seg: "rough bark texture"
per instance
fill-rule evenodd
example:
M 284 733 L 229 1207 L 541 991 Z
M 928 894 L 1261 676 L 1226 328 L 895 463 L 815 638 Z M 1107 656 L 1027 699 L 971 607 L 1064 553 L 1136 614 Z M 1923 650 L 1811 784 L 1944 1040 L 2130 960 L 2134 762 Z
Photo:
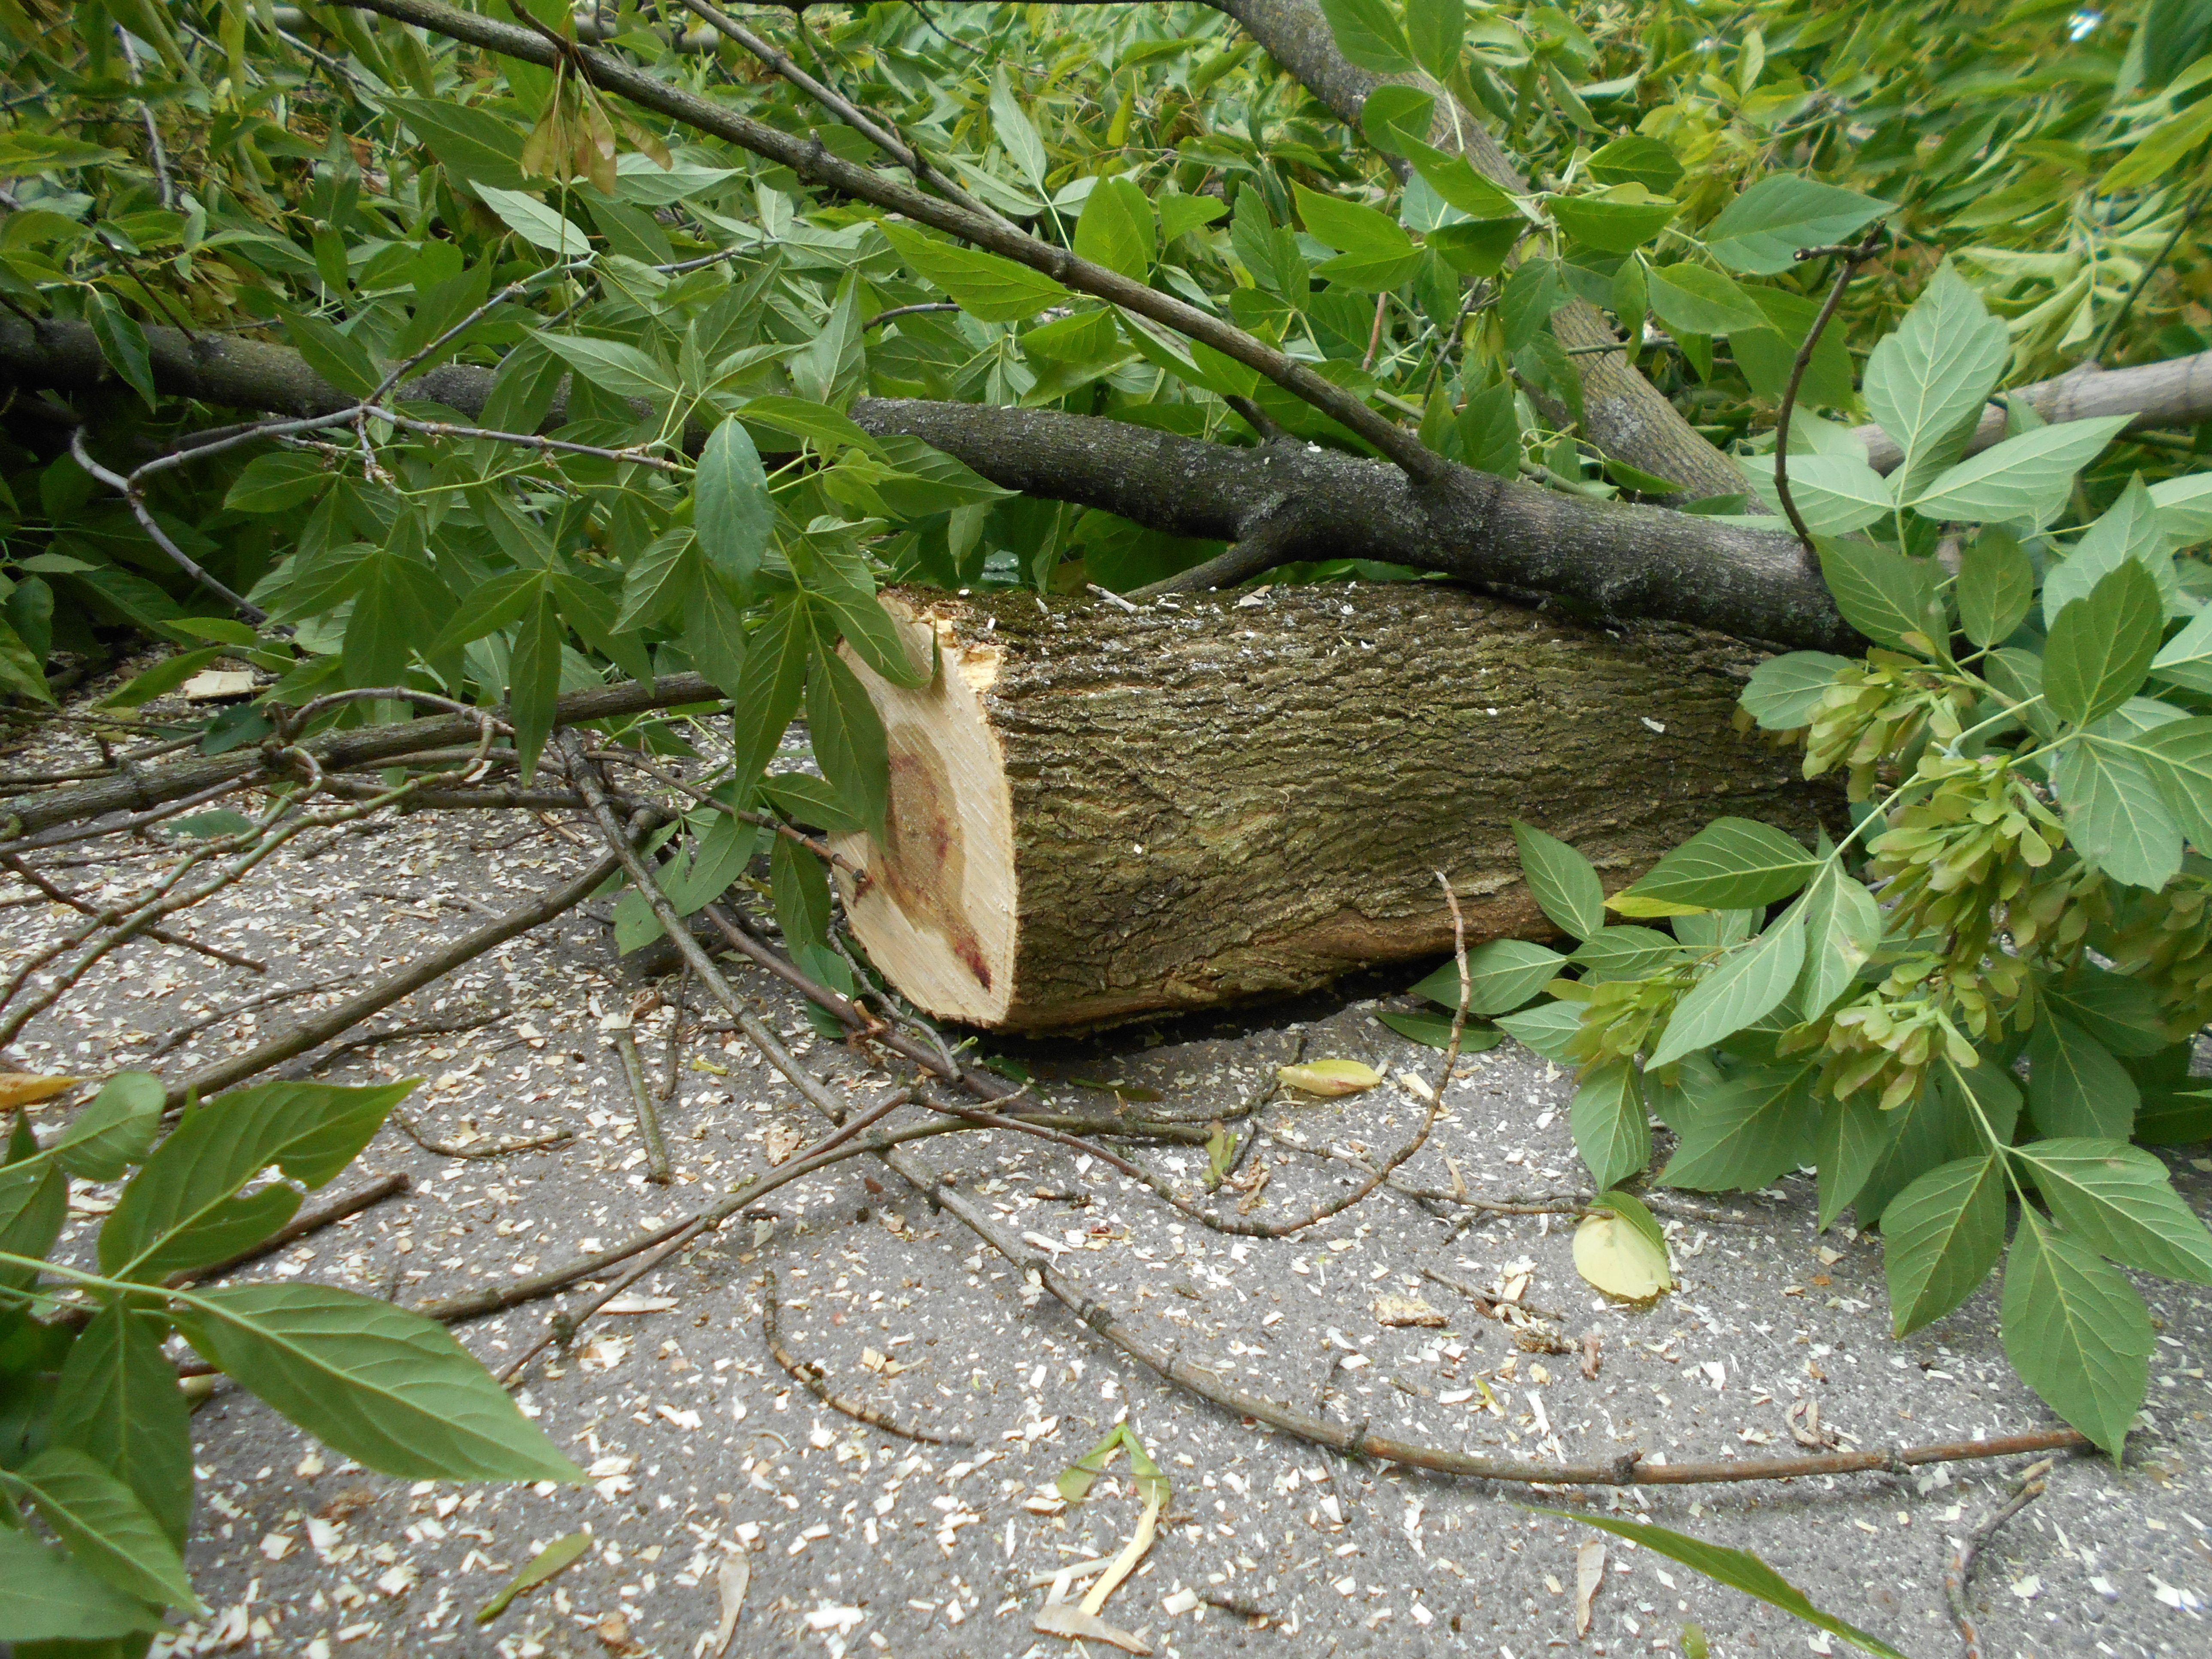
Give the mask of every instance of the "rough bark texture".
M 1734 641 L 1673 626 L 1607 631 L 1437 586 L 1294 587 L 1125 611 L 1022 595 L 982 600 L 907 592 L 889 598 L 921 642 L 935 629 L 942 666 L 931 688 L 903 692 L 864 673 L 890 738 L 893 803 L 886 848 L 856 837 L 843 849 L 876 878 L 866 894 L 846 893 L 856 935 L 902 990 L 936 1016 L 1026 1031 L 1092 1024 L 1310 988 L 1355 967 L 1448 949 L 1451 923 L 1433 872 L 1448 873 L 1474 939 L 1552 932 L 1520 880 L 1510 820 L 1530 820 L 1583 849 L 1615 888 L 1717 815 L 1755 815 L 1808 834 L 1835 798 L 1799 780 L 1790 760 L 1734 732 L 1732 707 L 1758 653 Z

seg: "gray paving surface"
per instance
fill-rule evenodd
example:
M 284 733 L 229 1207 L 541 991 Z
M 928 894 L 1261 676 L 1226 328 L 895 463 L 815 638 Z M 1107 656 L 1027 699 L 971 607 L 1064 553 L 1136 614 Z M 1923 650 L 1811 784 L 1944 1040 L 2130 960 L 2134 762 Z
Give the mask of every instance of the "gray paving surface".
M 1123 1462 L 1076 1509 L 1049 1495 L 1063 1468 L 1125 1419 L 1174 1482 L 1160 1539 L 1103 1614 L 1166 1654 L 1678 1654 L 1692 1620 L 1720 1655 L 1826 1651 L 1804 1626 L 1615 1540 L 1585 1638 L 1573 1623 L 1577 1547 L 1601 1535 L 1525 1505 L 1611 1510 L 1756 1550 L 1822 1605 L 1919 1656 L 1961 1650 L 1941 1593 L 1944 1563 L 2025 1462 L 1622 1496 L 1500 1489 L 1350 1461 L 1238 1422 L 1127 1362 L 882 1167 L 854 1163 L 774 1195 L 774 1218 L 740 1223 L 637 1290 L 649 1311 L 605 1317 L 528 1377 L 524 1406 L 595 1479 L 581 1490 L 410 1485 L 351 1468 L 245 1395 L 219 1391 L 194 1419 L 203 1487 L 190 1560 L 215 1615 L 174 1643 L 175 1652 L 692 1656 L 712 1647 L 721 1565 L 742 1553 L 750 1578 L 731 1653 L 1003 1656 L 1075 1651 L 1030 1629 L 1050 1569 L 1116 1551 L 1139 1513 Z M 1848 1443 L 1872 1447 L 2016 1432 L 2051 1422 L 2002 1361 L 1991 1291 L 1903 1344 L 1889 1339 L 1878 1245 L 1844 1231 L 1817 1237 L 1808 1177 L 1668 1221 L 1680 1287 L 1644 1310 L 1606 1304 L 1572 1271 L 1569 1218 L 1501 1217 L 1462 1231 L 1458 1212 L 1389 1192 L 1292 1239 L 1235 1242 L 1184 1222 L 1106 1167 L 988 1132 L 921 1144 L 1011 1225 L 1069 1246 L 1061 1263 L 1143 1328 L 1250 1390 L 1407 1438 L 1534 1457 L 1605 1458 L 1632 1447 L 1674 1461 L 1790 1454 L 1788 1409 L 1808 1399 Z M 694 1209 L 819 1127 L 768 1070 L 720 1032 L 686 1033 L 667 1124 L 678 1173 L 670 1188 L 648 1185 L 610 1036 L 639 988 L 617 967 L 601 904 L 480 962 L 393 1019 L 497 1011 L 478 1030 L 386 1044 L 331 1068 L 337 1082 L 415 1075 L 423 1133 L 453 1140 L 574 1130 L 565 1147 L 487 1161 L 433 1157 L 390 1127 L 333 1189 L 406 1170 L 417 1188 L 246 1273 L 315 1279 L 409 1302 L 539 1269 Z M 588 852 L 532 821 L 410 819 L 279 861 L 252 891 L 198 913 L 194 932 L 269 960 L 266 980 L 160 945 L 134 946 L 10 1057 L 40 1069 L 125 1067 L 178 1024 L 281 985 L 343 972 L 366 979 L 459 932 L 580 867 Z M 2161 1327 L 2148 1414 L 2124 1468 L 2072 1458 L 1991 1550 L 1977 1589 L 1989 1655 L 2212 1653 L 2206 1291 L 2142 1280 Z M 1253 1097 L 1296 1048 L 1434 1078 L 1438 1057 L 1388 1032 L 1364 1000 L 1326 1002 L 1024 1052 L 1045 1075 L 1157 1087 L 1169 1112 L 1223 1110 Z M 1565 1118 L 1571 1079 L 1512 1043 L 1462 1064 L 1432 1141 L 1405 1171 L 1414 1182 L 1500 1196 L 1582 1190 Z M 1420 1102 L 1396 1083 L 1334 1103 L 1267 1105 L 1267 1130 L 1317 1147 L 1380 1154 L 1414 1126 Z M 769 1358 L 760 1318 L 766 1273 L 779 1275 L 787 1342 L 851 1398 L 964 1445 L 916 1445 L 827 1410 Z M 1351 1164 L 1265 1139 L 1252 1157 L 1270 1173 L 1255 1214 L 1294 1215 L 1357 1176 Z M 761 975 L 732 970 L 839 1088 L 870 1096 L 885 1085 L 864 1057 L 807 1036 L 799 1010 Z M 474 1611 L 539 1545 L 585 1528 L 593 1553 L 480 1630 Z M 1559 1317 L 1516 1328 L 1420 1275 L 1425 1266 L 1520 1297 Z M 495 1367 L 544 1329 L 544 1304 L 459 1331 Z M 284 1008 L 212 1028 L 161 1062 L 173 1075 L 283 1022 Z M 1382 1328 L 1375 1306 L 1386 1292 L 1427 1301 L 1443 1328 Z M 56 911 L 0 908 L 0 948 L 43 939 Z M 2198 1147 L 2175 1159 L 2184 1192 L 2212 1212 L 2212 1163 Z M 80 1187 L 70 1239 L 81 1249 L 111 1191 Z M 636 1020 L 649 1067 L 667 1059 L 665 1008 Z M 1194 1182 L 1204 1161 L 1195 1147 L 1136 1155 Z M 1045 1096 L 1096 1108 L 1111 1097 L 1060 1081 Z M 1595 1380 L 1577 1363 L 1586 1331 L 1601 1342 Z M 1527 1352 L 1548 1328 L 1578 1352 Z

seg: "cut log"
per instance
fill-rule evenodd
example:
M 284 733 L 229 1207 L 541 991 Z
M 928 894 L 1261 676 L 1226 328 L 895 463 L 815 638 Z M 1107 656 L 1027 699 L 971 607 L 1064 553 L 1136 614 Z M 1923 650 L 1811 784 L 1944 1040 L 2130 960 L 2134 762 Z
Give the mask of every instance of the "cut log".
M 939 653 L 932 684 L 902 690 L 854 664 L 884 720 L 891 765 L 887 844 L 848 836 L 839 848 L 872 878 L 862 892 L 841 876 L 854 935 L 903 994 L 936 1018 L 1012 1032 L 1068 1029 L 1307 990 L 1358 967 L 1448 951 L 1453 931 L 1437 870 L 1459 896 L 1471 941 L 1553 933 L 1521 880 L 1510 821 L 1524 818 L 1581 848 L 1614 890 L 1717 815 L 1755 816 L 1806 836 L 1840 814 L 1839 797 L 1797 776 L 1795 759 L 1734 730 L 1734 703 L 1760 652 L 1738 641 L 1668 624 L 1607 629 L 1430 584 L 1293 586 L 1162 603 L 1139 611 L 1019 593 L 971 598 L 899 589 L 884 596 L 920 659 Z

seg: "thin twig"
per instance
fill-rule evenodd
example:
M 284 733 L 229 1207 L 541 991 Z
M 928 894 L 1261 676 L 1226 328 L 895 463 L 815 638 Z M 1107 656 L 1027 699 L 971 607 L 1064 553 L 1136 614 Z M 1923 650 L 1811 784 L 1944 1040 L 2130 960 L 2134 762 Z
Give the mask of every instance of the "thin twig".
M 1827 297 L 1796 355 L 1778 410 L 1775 457 L 1775 480 L 1778 499 L 1806 552 L 1817 556 L 1816 544 L 1791 495 L 1787 475 L 1790 426 L 1798 392 L 1820 337 L 1835 313 L 1859 264 L 1872 258 L 1880 247 L 1887 228 L 1884 222 L 1877 221 L 1860 243 L 1848 246 L 1801 249 L 1796 257 L 1801 261 L 1828 255 L 1842 259 Z
M 651 1090 L 647 1086 L 637 1047 L 630 1030 L 620 1030 L 613 1036 L 631 1097 L 641 1139 L 647 1158 L 647 1179 L 657 1185 L 666 1186 L 672 1178 L 668 1152 Z
M 765 1275 L 763 1333 L 768 1351 L 786 1372 L 833 1410 L 897 1437 L 931 1444 L 972 1444 L 964 1438 L 942 1436 L 901 1424 L 878 1410 L 834 1393 L 827 1385 L 825 1372 L 820 1365 L 797 1358 L 783 1346 L 779 1329 L 779 1304 L 775 1274 L 771 1271 Z
M 70 441 L 70 453 L 80 466 L 91 476 L 121 494 L 133 514 L 149 537 L 184 573 L 223 601 L 252 626 L 258 628 L 269 622 L 267 613 L 231 590 L 204 570 L 171 538 L 148 508 L 133 480 L 112 471 L 93 459 L 87 449 L 82 426 L 71 431 Z
M 52 902 L 64 905 L 93 919 L 112 924 L 120 920 L 120 913 L 111 909 L 103 910 L 79 896 L 57 886 L 13 853 L 0 853 L 0 864 L 35 887 Z M 143 937 L 208 957 L 222 963 L 258 973 L 266 973 L 267 963 L 211 945 L 161 927 L 150 926 L 141 930 Z
M 462 1144 L 430 1138 L 423 1133 L 418 1123 L 402 1112 L 394 1109 L 389 1121 L 419 1147 L 437 1156 L 461 1159 L 488 1159 L 562 1146 L 575 1138 L 575 1131 L 563 1129 L 539 1137 L 507 1137 L 496 1141 Z
M 1964 1642 L 1966 1659 L 1984 1659 L 1978 1628 L 1972 1615 L 1970 1599 L 1972 1583 L 1982 1553 L 2004 1523 L 2046 1491 L 2046 1479 L 2055 1462 L 2046 1458 L 2029 1467 L 2016 1479 L 2009 1499 L 1975 1531 L 1960 1548 L 1947 1569 L 1944 1579 L 1944 1593 Z

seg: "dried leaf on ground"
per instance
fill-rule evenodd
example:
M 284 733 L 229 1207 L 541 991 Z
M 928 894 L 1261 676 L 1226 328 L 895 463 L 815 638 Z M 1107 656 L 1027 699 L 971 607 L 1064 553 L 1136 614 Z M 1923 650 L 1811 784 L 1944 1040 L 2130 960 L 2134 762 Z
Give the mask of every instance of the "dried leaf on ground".
M 750 1559 L 741 1554 L 725 1559 L 718 1571 L 717 1583 L 720 1603 L 720 1620 L 710 1650 L 716 1659 L 721 1659 L 730 1647 L 749 1585 Z
M 8 1110 L 38 1103 L 65 1092 L 85 1080 L 73 1076 L 49 1076 L 17 1073 L 0 1073 L 0 1110 Z
M 1592 1601 L 1603 1579 L 1607 1554 L 1605 1546 L 1590 1540 L 1579 1546 L 1577 1555 L 1575 1619 L 1577 1638 L 1587 1636 L 1592 1623 Z
M 1277 1076 L 1285 1085 L 1307 1093 L 1326 1097 L 1340 1097 L 1371 1089 L 1383 1081 L 1380 1073 L 1360 1062 L 1346 1059 L 1327 1058 L 1279 1068 Z
M 1583 1278 L 1606 1294 L 1633 1301 L 1649 1301 L 1673 1286 L 1666 1253 L 1637 1228 L 1615 1215 L 1595 1212 L 1586 1217 L 1577 1230 L 1573 1244 L 1575 1267 Z
M 1390 1327 L 1443 1328 L 1448 1322 L 1443 1314 L 1418 1297 L 1384 1293 L 1375 1300 L 1374 1311 L 1379 1324 Z

